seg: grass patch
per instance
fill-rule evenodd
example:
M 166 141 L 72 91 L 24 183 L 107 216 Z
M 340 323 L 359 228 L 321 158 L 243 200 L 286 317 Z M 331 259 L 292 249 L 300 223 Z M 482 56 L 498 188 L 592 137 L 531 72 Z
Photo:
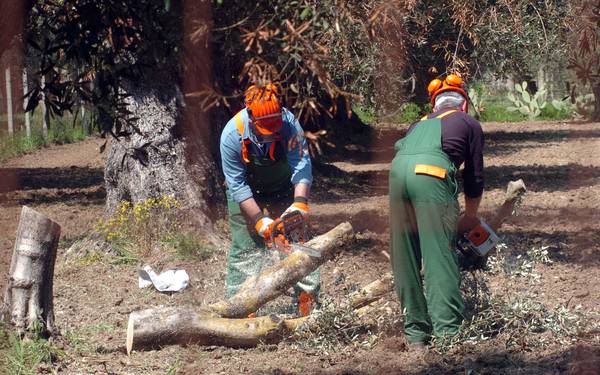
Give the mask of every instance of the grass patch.
M 519 122 L 528 120 L 526 116 L 518 112 L 514 112 L 508 111 L 507 106 L 503 104 L 495 103 L 487 103 L 484 109 L 481 114 L 480 121 L 485 122 Z
M 166 243 L 171 245 L 179 258 L 187 260 L 204 260 L 210 258 L 214 254 L 217 249 L 216 247 L 204 241 L 193 234 L 181 233 L 177 233 Z
M 569 106 L 565 106 L 565 108 L 558 109 L 549 103 L 546 107 L 541 110 L 541 113 L 538 119 L 545 120 L 565 120 L 573 118 L 573 109 Z
M 30 375 L 38 374 L 40 365 L 46 364 L 50 365 L 64 357 L 65 353 L 61 350 L 53 346 L 50 342 L 37 336 L 33 338 L 22 338 L 18 335 L 14 333 L 8 334 L 0 327 L 0 349 L 2 353 L 0 360 L 0 366 L 7 374 L 16 375 Z
M 112 334 L 117 331 L 115 326 L 105 323 L 100 323 L 83 327 L 83 328 L 75 330 L 67 330 L 64 334 L 64 338 L 68 343 L 71 350 L 80 355 L 92 354 L 98 351 L 98 345 L 93 343 L 93 341 L 98 342 L 103 341 L 93 337 L 102 334 Z
M 23 126 L 15 131 L 11 137 L 5 131 L 0 136 L 0 162 L 46 147 L 53 144 L 65 144 L 83 140 L 92 133 L 93 127 L 89 126 L 85 130 L 80 118 L 73 124 L 72 117 L 57 118 L 51 119 L 46 138 L 43 134 L 41 122 L 41 118 L 37 115 L 32 116 L 31 135 L 29 138 Z

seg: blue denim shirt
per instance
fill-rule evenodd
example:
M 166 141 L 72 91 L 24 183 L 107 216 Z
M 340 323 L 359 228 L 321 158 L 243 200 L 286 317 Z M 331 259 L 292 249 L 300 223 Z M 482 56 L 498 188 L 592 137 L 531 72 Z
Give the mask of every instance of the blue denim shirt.
M 241 144 L 242 138 L 239 134 L 234 117 L 228 121 L 220 137 L 220 148 L 222 163 L 222 167 L 226 180 L 227 185 L 235 202 L 240 203 L 254 196 L 247 182 L 246 175 L 246 165 L 242 158 L 242 148 Z M 291 172 L 291 182 L 294 186 L 299 183 L 312 184 L 312 167 L 307 142 L 300 124 L 291 112 L 283 107 L 283 121 L 281 133 L 283 146 L 286 151 L 287 159 Z M 248 112 L 244 109 L 241 114 L 244 125 L 243 139 L 250 139 L 252 143 L 248 149 L 249 154 L 262 156 L 268 153 L 270 142 L 259 146 L 249 127 Z

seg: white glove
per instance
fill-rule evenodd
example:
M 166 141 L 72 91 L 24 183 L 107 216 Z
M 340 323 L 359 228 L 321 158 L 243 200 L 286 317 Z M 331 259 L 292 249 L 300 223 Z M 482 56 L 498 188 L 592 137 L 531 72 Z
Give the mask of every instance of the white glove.
M 255 229 L 259 235 L 265 239 L 266 241 L 270 241 L 272 240 L 271 236 L 274 222 L 274 220 L 268 217 L 264 217 L 257 221 L 255 225 Z
M 306 218 L 308 217 L 309 210 L 309 206 L 307 203 L 301 202 L 294 202 L 293 204 L 286 209 L 282 215 L 282 216 L 290 212 L 299 211 L 305 219 Z

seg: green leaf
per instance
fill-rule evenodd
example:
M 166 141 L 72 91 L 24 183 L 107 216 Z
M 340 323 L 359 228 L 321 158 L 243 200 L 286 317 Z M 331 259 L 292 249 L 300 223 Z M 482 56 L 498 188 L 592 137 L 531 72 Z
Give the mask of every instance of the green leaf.
M 526 81 L 523 81 L 522 84 L 523 91 L 524 91 L 526 90 L 528 86 Z
M 513 95 L 510 91 L 507 95 L 508 100 L 512 102 L 512 103 L 516 103 L 517 101 L 514 95 Z
M 523 100 L 525 103 L 530 103 L 532 102 L 530 94 L 526 91 L 524 91 L 522 92 Z
M 520 113 L 527 116 L 530 114 L 529 110 L 524 107 L 520 107 L 519 110 Z
M 170 11 L 171 5 L 171 0 L 164 0 L 165 9 L 166 11 Z
M 310 6 L 308 6 L 304 8 L 300 15 L 300 19 L 303 20 L 308 19 L 306 18 L 310 17 L 311 13 L 312 10 Z
M 519 84 L 515 84 L 514 86 L 516 91 L 520 93 L 524 92 L 523 91 L 523 89 L 521 85 Z
M 519 108 L 513 106 L 509 106 L 508 108 L 507 106 L 507 110 L 510 112 L 514 112 L 519 111 Z

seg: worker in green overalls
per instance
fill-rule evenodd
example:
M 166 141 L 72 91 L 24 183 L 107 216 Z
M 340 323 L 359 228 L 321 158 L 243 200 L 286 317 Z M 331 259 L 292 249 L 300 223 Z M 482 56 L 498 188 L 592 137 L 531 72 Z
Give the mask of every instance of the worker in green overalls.
M 457 256 L 454 251 L 458 231 L 463 233 L 478 224 L 477 213 L 483 190 L 483 134 L 480 124 L 467 114 L 468 98 L 459 75 L 450 74 L 443 81 L 438 79 L 431 82 L 428 88 L 432 100 L 433 112 L 410 127 L 406 136 L 395 143 L 396 155 L 392 162 L 389 180 L 391 248 L 391 258 L 396 290 L 405 314 L 404 329 L 407 340 L 413 347 L 423 347 L 433 336 L 440 337 L 457 334 L 463 318 L 463 302 L 460 290 L 460 274 Z M 457 170 L 464 163 L 463 173 L 465 200 L 465 213 L 459 218 Z
M 226 192 L 232 240 L 232 246 L 227 258 L 226 297 L 234 296 L 248 277 L 258 274 L 273 251 L 267 248 L 266 243 L 272 242 L 273 219 L 261 209 L 265 207 L 270 214 L 298 211 L 307 219 L 309 212 L 309 193 L 312 180 L 311 160 L 302 128 L 292 113 L 280 105 L 276 87 L 270 84 L 264 86 L 250 86 L 245 92 L 245 107 L 229 121 L 222 132 L 220 144 L 223 171 L 226 179 L 227 188 Z M 305 317 L 316 304 L 319 288 L 319 274 L 318 269 L 299 282 L 294 289 L 299 313 Z

